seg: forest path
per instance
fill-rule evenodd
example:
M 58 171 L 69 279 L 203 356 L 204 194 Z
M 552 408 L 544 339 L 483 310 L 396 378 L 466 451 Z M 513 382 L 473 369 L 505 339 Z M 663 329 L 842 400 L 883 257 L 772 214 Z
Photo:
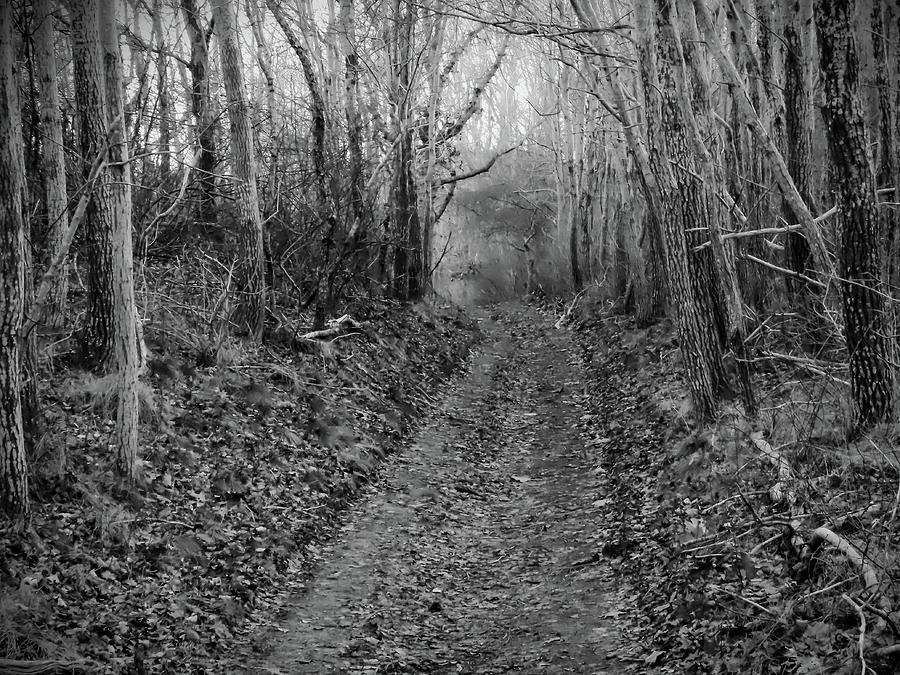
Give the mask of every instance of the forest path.
M 485 336 L 467 373 L 453 382 L 441 408 L 422 428 L 410 448 L 391 458 L 321 557 L 314 575 L 291 604 L 291 615 L 274 630 L 266 655 L 246 671 L 253 673 L 616 673 L 625 669 L 614 659 L 623 639 L 616 626 L 628 591 L 615 585 L 609 563 L 599 555 L 604 506 L 602 473 L 585 451 L 577 429 L 584 410 L 584 375 L 568 331 L 554 330 L 547 317 L 519 303 L 479 316 Z

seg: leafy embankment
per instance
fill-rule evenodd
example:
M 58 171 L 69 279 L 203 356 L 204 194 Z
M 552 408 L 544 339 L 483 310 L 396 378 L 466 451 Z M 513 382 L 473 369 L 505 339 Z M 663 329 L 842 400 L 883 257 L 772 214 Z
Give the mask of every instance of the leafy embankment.
M 794 338 L 798 327 L 769 322 L 754 331 L 752 349 L 760 414 L 749 420 L 736 404 L 726 406 L 713 424 L 696 426 L 678 364 L 680 358 L 672 327 L 667 321 L 642 330 L 630 318 L 583 310 L 576 321 L 583 358 L 591 367 L 593 447 L 608 478 L 609 521 L 603 553 L 637 591 L 642 614 L 628 653 L 619 656 L 634 662 L 636 671 L 718 673 L 859 673 L 864 658 L 869 672 L 896 672 L 899 665 L 896 574 L 898 487 L 897 428 L 877 428 L 861 440 L 847 441 L 848 417 L 841 401 L 847 400 L 841 354 L 834 346 L 812 358 Z
M 105 380 L 71 370 L 49 374 L 43 388 L 48 422 L 47 452 L 34 476 L 35 508 L 27 530 L 0 532 L 0 658 L 78 663 L 91 673 L 204 672 L 269 606 L 290 569 L 301 567 L 311 545 L 329 532 L 339 512 L 376 470 L 382 457 L 403 442 L 431 407 L 436 388 L 465 362 L 478 330 L 456 309 L 435 310 L 420 306 L 365 302 L 345 309 L 362 325 L 355 331 L 328 342 L 303 341 L 289 333 L 260 347 L 224 337 L 192 346 L 171 323 L 149 322 L 144 336 L 155 351 L 142 392 L 143 479 L 137 487 L 122 484 L 112 471 L 110 439 L 114 406 Z

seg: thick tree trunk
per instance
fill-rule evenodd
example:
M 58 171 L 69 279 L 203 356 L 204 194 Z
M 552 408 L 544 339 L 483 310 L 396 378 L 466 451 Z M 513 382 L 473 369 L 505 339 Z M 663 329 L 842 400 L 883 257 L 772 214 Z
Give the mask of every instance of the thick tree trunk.
M 674 44 L 668 26 L 669 0 L 660 0 L 653 11 L 642 3 L 640 7 L 642 48 L 649 50 L 644 63 L 645 96 L 659 96 L 660 124 L 647 117 L 653 145 L 653 168 L 662 199 L 664 238 L 663 252 L 668 279 L 671 301 L 676 313 L 684 364 L 695 407 L 700 416 L 710 416 L 715 410 L 718 391 L 725 381 L 719 341 L 710 325 L 711 318 L 698 295 L 698 269 L 691 263 L 686 228 L 706 227 L 703 216 L 709 205 L 704 202 L 698 180 L 687 172 L 692 163 L 685 135 L 685 122 L 681 115 L 676 94 L 676 74 L 673 69 Z M 660 58 L 656 61 L 649 49 L 656 44 Z M 658 75 L 658 81 L 652 80 L 653 69 Z M 652 60 L 652 68 L 647 68 L 647 59 Z
M 413 130 L 406 130 L 396 150 L 391 190 L 392 194 L 392 233 L 396 240 L 393 275 L 394 285 L 393 290 L 395 297 L 404 300 L 418 300 L 422 294 L 422 253 L 421 230 L 418 210 L 416 185 L 412 170 L 414 163 Z
M 86 214 L 88 281 L 87 323 L 82 335 L 82 355 L 85 362 L 94 366 L 107 367 L 113 359 L 115 303 L 111 291 L 114 287 L 112 239 L 114 206 L 112 202 L 115 189 L 110 171 L 106 170 L 100 174 Z M 79 114 L 80 144 L 83 161 L 82 176 L 87 179 L 91 168 L 89 162 L 99 154 L 109 137 L 104 67 L 102 58 L 99 25 L 99 0 L 85 0 L 72 5 L 72 31 L 76 105 Z
M 21 382 L 20 339 L 24 310 L 25 254 L 23 201 L 24 187 L 24 164 L 22 131 L 12 33 L 12 7 L 10 3 L 0 3 L 0 509 L 11 516 L 18 516 L 28 511 L 28 476 L 20 394 Z
M 732 252 L 725 248 L 722 232 L 728 217 L 726 210 L 715 198 L 715 193 L 725 194 L 726 188 L 724 177 L 718 169 L 707 139 L 715 138 L 712 121 L 708 112 L 712 109 L 711 76 L 697 49 L 700 41 L 694 30 L 695 23 L 693 7 L 690 0 L 682 0 L 683 16 L 679 17 L 672 11 L 671 22 L 674 56 L 684 69 L 681 77 L 677 79 L 677 93 L 688 134 L 694 148 L 702 181 L 700 189 L 707 207 L 702 215 L 705 219 L 716 276 L 720 279 L 724 298 L 726 325 L 726 344 L 736 360 L 745 412 L 750 415 L 756 415 L 756 404 L 752 387 L 749 363 L 744 342 L 746 335 L 743 297 Z M 686 35 L 683 41 L 679 32 L 679 23 L 684 23 Z
M 256 339 L 262 339 L 267 303 L 264 270 L 263 234 L 256 180 L 256 167 L 249 114 L 245 94 L 240 50 L 236 34 L 234 6 L 230 0 L 215 0 L 212 5 L 216 32 L 219 38 L 222 72 L 228 101 L 235 191 L 240 221 L 237 232 L 240 248 L 240 255 L 237 279 L 239 298 L 238 322 Z
M 851 387 L 856 410 L 855 431 L 862 431 L 873 423 L 889 420 L 893 416 L 891 367 L 887 362 L 888 351 L 884 297 L 879 290 L 881 247 L 875 189 L 875 179 L 871 166 L 859 92 L 858 51 L 851 28 L 855 10 L 855 0 L 816 0 L 815 18 L 819 39 L 820 66 L 824 81 L 825 103 L 823 110 L 833 165 L 832 169 L 841 223 L 840 282 L 846 342 L 849 354 Z
M 34 37 L 36 63 L 40 88 L 42 145 L 41 166 L 44 179 L 44 190 L 48 237 L 45 257 L 48 264 L 56 257 L 62 245 L 63 236 L 68 227 L 67 195 L 64 148 L 55 51 L 55 38 L 53 12 L 53 0 L 35 0 L 34 9 L 35 32 Z M 46 305 L 46 322 L 53 327 L 61 327 L 64 321 L 68 284 L 68 266 L 65 261 L 52 283 Z

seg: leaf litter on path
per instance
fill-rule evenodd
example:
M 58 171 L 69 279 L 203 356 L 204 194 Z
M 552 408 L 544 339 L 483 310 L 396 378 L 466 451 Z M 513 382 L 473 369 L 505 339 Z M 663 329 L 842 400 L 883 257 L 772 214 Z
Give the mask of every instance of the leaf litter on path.
M 608 505 L 604 500 L 606 476 L 587 447 L 583 377 L 569 331 L 553 331 L 551 321 L 530 307 L 515 305 L 498 308 L 495 319 L 482 319 L 485 339 L 467 375 L 454 382 L 440 410 L 401 455 L 394 456 L 329 547 L 301 592 L 293 597 L 279 630 L 256 636 L 260 654 L 241 664 L 246 673 L 618 673 L 630 668 L 627 618 L 634 615 L 632 594 L 601 555 Z

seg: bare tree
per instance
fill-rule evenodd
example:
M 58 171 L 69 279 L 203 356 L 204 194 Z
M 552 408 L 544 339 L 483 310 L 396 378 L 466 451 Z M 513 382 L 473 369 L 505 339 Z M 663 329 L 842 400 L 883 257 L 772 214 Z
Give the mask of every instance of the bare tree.
M 200 186 L 199 209 L 200 221 L 208 225 L 216 223 L 217 218 L 215 200 L 215 172 L 217 161 L 215 140 L 216 122 L 217 118 L 210 95 L 209 56 L 208 44 L 211 32 L 205 25 L 204 17 L 195 0 L 181 0 L 181 7 L 191 48 L 190 67 L 192 85 L 190 93 L 191 106 L 197 129 L 196 134 L 200 152 L 196 169 Z
M 267 297 L 263 266 L 264 256 L 262 227 L 256 178 L 256 162 L 253 149 L 252 132 L 246 98 L 240 52 L 235 23 L 235 8 L 231 0 L 214 0 L 213 5 L 213 16 L 219 41 L 223 77 L 228 103 L 235 191 L 239 217 L 238 232 L 239 246 L 238 289 L 240 300 L 238 315 L 239 321 L 254 338 L 261 339 L 264 327 Z
M 115 434 L 118 469 L 131 480 L 138 475 L 138 375 L 140 367 L 138 318 L 135 297 L 132 243 L 132 209 L 130 160 L 124 123 L 124 106 L 122 80 L 122 63 L 116 12 L 120 4 L 117 0 L 102 0 L 100 8 L 100 35 L 103 54 L 107 126 L 110 164 L 108 169 L 110 177 L 106 198 L 111 217 L 111 228 L 106 233 L 112 266 L 108 276 L 110 287 L 106 291 L 112 298 L 113 309 L 111 338 L 112 342 L 110 369 L 115 373 L 118 395 Z
M 23 199 L 25 170 L 22 133 L 12 27 L 12 7 L 10 3 L 0 3 L 0 509 L 13 516 L 28 512 L 28 483 L 20 390 L 21 384 L 20 341 L 24 310 L 25 258 Z
M 44 181 L 44 196 L 48 236 L 46 260 L 52 260 L 60 251 L 64 234 L 68 227 L 67 192 L 63 138 L 55 48 L 53 0 L 35 0 L 34 7 L 35 32 L 34 37 L 36 66 L 40 86 L 42 149 L 41 158 Z M 53 281 L 46 307 L 45 319 L 51 326 L 62 327 L 66 303 L 68 284 L 68 266 L 64 263 Z
M 874 176 L 859 94 L 858 50 L 851 27 L 855 11 L 855 0 L 816 0 L 815 17 L 819 40 L 820 67 L 823 74 L 826 102 L 823 108 L 834 171 L 834 181 L 841 224 L 840 275 L 845 336 L 849 355 L 852 394 L 856 407 L 856 430 L 861 431 L 873 423 L 891 419 L 893 415 L 892 374 L 887 358 L 889 352 L 887 343 L 884 296 L 879 290 L 881 249 Z

